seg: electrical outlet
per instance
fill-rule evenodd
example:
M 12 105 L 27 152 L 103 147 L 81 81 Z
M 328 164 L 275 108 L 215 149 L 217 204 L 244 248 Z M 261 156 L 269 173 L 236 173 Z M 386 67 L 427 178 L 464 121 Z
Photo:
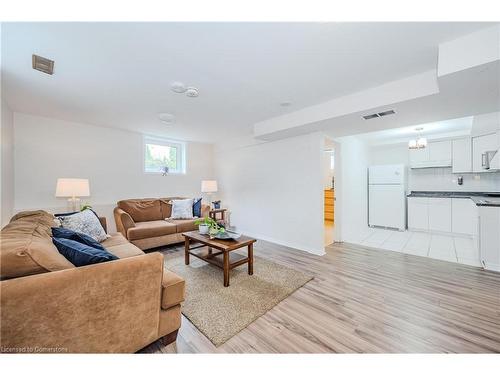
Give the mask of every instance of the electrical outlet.
M 478 181 L 482 178 L 481 177 L 480 175 L 474 175 L 474 180 Z

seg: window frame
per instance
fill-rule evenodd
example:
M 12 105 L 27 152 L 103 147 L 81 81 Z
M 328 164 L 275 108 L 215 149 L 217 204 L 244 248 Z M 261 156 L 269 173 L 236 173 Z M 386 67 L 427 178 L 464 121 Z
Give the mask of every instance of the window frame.
M 150 136 L 143 136 L 142 164 L 143 173 L 145 174 L 160 175 L 164 173 L 160 171 L 155 171 L 147 170 L 146 165 L 146 149 L 148 144 L 171 147 L 177 149 L 177 168 L 174 170 L 169 170 L 168 174 L 186 174 L 186 143 L 184 142 L 174 140 L 160 137 Z

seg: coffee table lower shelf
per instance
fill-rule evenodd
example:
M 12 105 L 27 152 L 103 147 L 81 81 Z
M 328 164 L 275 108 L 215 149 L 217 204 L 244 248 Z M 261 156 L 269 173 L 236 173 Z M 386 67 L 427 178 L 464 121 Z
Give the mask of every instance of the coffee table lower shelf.
M 207 245 L 202 245 L 204 249 L 197 251 L 190 250 L 189 254 L 214 265 L 222 269 L 224 268 L 224 264 L 223 257 L 224 252 L 218 250 L 214 251 L 209 249 Z M 231 269 L 249 262 L 249 258 L 237 253 L 228 253 L 229 261 L 229 268 Z

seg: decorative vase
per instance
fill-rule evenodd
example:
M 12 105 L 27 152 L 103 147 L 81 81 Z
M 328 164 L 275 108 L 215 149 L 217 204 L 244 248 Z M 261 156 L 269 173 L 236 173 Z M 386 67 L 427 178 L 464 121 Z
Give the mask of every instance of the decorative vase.
M 208 234 L 209 230 L 209 226 L 204 224 L 200 224 L 199 227 L 199 233 L 202 234 Z

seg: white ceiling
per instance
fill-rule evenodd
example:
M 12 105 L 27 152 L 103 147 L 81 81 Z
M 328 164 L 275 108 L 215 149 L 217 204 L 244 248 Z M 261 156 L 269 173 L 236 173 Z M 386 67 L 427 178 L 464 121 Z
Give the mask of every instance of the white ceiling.
M 13 110 L 45 116 L 185 139 L 210 141 L 250 135 L 254 123 L 324 101 L 436 68 L 438 44 L 488 26 L 484 23 L 9 23 L 2 25 L 2 93 Z M 31 57 L 34 53 L 55 60 L 55 73 L 52 77 L 31 69 Z M 201 96 L 193 98 L 171 92 L 170 84 L 174 80 L 198 87 Z M 157 121 L 160 111 L 175 114 L 176 123 L 170 127 Z M 278 103 L 290 100 L 291 106 L 282 108 Z

